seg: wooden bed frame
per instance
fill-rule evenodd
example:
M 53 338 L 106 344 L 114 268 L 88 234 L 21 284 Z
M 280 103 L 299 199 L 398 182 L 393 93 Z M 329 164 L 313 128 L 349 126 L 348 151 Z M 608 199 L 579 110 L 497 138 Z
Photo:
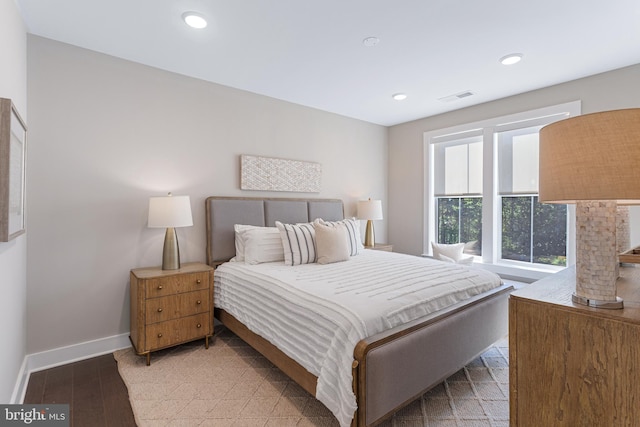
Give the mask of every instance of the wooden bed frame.
M 498 288 L 419 319 L 361 340 L 354 349 L 353 374 L 353 387 L 358 407 L 351 426 L 370 426 L 378 424 L 431 388 L 439 384 L 479 355 L 508 332 L 508 298 L 514 287 L 503 285 Z M 275 219 L 285 223 L 308 222 L 320 217 L 327 220 L 343 219 L 343 201 L 334 199 L 299 199 L 208 197 L 206 201 L 207 239 L 207 263 L 215 268 L 235 255 L 233 224 L 274 226 Z M 290 358 L 268 341 L 250 330 L 226 311 L 217 308 L 214 315 L 229 329 L 263 355 L 307 391 L 315 396 L 317 378 L 294 360 Z

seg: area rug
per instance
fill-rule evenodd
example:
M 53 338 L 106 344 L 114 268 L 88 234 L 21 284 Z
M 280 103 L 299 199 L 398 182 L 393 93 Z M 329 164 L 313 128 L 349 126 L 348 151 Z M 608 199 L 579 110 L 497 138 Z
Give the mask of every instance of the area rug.
M 178 426 L 338 426 L 336 419 L 322 404 L 292 381 L 277 368 L 228 330 L 216 327 L 216 337 L 209 349 L 204 349 L 203 340 L 152 353 L 150 366 L 145 366 L 145 358 L 136 355 L 131 348 L 113 353 L 126 386 L 138 427 Z M 407 406 L 381 425 L 385 427 L 396 426 L 454 426 L 463 427 L 492 426 L 499 427 L 508 426 L 508 355 L 507 340 L 503 339 L 448 379 Z

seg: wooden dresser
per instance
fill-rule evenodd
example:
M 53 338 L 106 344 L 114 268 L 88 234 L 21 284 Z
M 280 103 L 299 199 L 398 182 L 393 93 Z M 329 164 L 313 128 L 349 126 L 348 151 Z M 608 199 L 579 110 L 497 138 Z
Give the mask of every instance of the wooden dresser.
M 213 336 L 213 268 L 203 263 L 187 263 L 177 270 L 163 270 L 159 267 L 132 269 L 130 275 L 130 338 L 137 355 L 146 355 L 148 366 L 150 363 L 150 353 L 154 351 L 205 337 L 205 347 L 208 348 L 209 338 Z
M 575 288 L 575 269 L 571 268 L 534 283 L 511 294 L 510 303 L 509 347 L 510 357 L 510 426 L 558 426 L 631 426 L 640 424 L 640 268 L 626 267 L 620 269 L 621 276 L 618 280 L 618 295 L 624 299 L 624 310 L 597 309 L 572 303 L 571 296 Z

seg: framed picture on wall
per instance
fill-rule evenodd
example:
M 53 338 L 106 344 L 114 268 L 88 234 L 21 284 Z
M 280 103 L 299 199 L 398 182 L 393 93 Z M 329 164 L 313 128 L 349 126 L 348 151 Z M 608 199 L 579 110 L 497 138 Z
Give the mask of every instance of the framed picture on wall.
M 7 242 L 25 232 L 25 187 L 26 145 L 27 127 L 10 99 L 0 98 L 0 242 Z

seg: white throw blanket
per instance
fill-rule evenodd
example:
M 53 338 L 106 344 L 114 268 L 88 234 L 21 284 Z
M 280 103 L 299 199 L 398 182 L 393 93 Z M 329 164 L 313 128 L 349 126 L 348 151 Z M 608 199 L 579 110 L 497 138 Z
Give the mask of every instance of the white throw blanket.
M 499 286 L 501 282 L 499 277 L 489 271 L 436 261 L 431 259 L 380 251 L 366 250 L 347 261 L 328 265 L 308 264 L 287 267 L 282 262 L 251 265 L 240 263 L 226 263 L 217 268 L 215 274 L 215 306 L 226 310 L 253 331 L 272 343 L 318 378 L 316 397 L 332 411 L 342 426 L 350 425 L 356 406 L 356 400 L 352 388 L 352 364 L 355 345 L 362 339 L 390 328 L 413 320 Z

